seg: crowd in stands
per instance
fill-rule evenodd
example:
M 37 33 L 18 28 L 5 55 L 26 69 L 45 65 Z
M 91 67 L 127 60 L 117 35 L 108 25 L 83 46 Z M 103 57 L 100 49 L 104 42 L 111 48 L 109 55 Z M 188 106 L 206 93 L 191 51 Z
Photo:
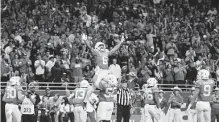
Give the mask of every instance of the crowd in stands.
M 202 68 L 206 68 L 210 71 L 213 78 L 219 81 L 219 65 L 218 61 L 219 55 L 219 19 L 218 6 L 211 6 L 209 1 L 204 0 L 196 3 L 192 0 L 156 0 L 152 1 L 142 0 L 114 1 L 108 2 L 94 1 L 93 5 L 88 4 L 89 0 L 70 4 L 54 0 L 10 0 L 8 1 L 3 1 L 1 11 L 1 71 L 1 80 L 6 82 L 10 76 L 21 75 L 28 83 L 33 81 L 40 82 L 69 83 L 77 83 L 83 79 L 91 80 L 95 71 L 95 65 L 94 58 L 80 37 L 83 33 L 87 35 L 91 45 L 94 46 L 99 41 L 104 42 L 109 50 L 117 44 L 121 38 L 125 38 L 125 41 L 119 50 L 114 55 L 110 57 L 110 70 L 117 78 L 122 79 L 130 72 L 134 72 L 138 79 L 137 81 L 141 87 L 150 77 L 156 77 L 160 83 L 169 84 L 193 84 L 198 70 Z

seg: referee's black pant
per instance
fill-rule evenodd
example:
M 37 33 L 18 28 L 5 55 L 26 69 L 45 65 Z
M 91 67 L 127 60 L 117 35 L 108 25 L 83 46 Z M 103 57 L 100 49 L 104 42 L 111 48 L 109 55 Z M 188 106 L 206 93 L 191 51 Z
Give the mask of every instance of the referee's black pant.
M 34 122 L 34 114 L 32 115 L 22 115 L 22 122 Z
M 117 105 L 117 122 L 121 122 L 123 118 L 123 122 L 129 122 L 130 116 L 130 112 L 131 106 Z

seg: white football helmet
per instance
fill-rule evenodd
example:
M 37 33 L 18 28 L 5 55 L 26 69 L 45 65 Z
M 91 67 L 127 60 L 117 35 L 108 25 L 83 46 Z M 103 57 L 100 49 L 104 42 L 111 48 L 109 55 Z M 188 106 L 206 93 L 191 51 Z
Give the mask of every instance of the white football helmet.
M 80 83 L 80 88 L 85 88 L 89 87 L 89 82 L 86 80 L 82 80 Z
M 95 49 L 99 51 L 104 51 L 106 48 L 104 43 L 102 42 L 97 42 L 95 45 Z M 101 45 L 103 45 L 103 48 L 100 48 Z
M 116 87 L 118 84 L 117 78 L 115 76 L 111 74 L 110 74 L 106 76 L 106 79 L 108 83 L 112 86 Z
M 209 71 L 205 69 L 200 69 L 202 70 L 198 71 L 197 78 L 197 80 L 205 80 L 209 79 L 210 76 L 210 72 Z
M 9 81 L 11 86 L 18 85 L 16 86 L 20 86 L 21 82 L 22 79 L 18 76 L 15 76 L 11 77 Z
M 157 87 L 158 81 L 154 78 L 149 78 L 147 81 L 147 86 L 153 87 Z

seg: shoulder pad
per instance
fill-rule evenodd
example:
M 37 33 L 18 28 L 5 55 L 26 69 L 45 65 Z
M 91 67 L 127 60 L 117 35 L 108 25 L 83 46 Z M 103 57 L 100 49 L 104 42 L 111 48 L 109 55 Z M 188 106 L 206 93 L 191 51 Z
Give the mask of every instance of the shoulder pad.
M 155 92 L 159 92 L 159 89 L 157 88 L 152 88 L 152 91 Z
M 196 80 L 195 87 L 199 87 L 202 83 L 203 85 L 203 81 L 202 80 L 198 80 L 197 82 Z

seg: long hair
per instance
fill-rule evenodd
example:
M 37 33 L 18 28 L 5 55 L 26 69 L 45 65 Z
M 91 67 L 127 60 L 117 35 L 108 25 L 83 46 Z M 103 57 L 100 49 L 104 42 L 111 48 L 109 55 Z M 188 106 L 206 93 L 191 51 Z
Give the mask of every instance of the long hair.
M 70 104 L 67 97 L 63 97 L 64 103 L 65 105 Z

